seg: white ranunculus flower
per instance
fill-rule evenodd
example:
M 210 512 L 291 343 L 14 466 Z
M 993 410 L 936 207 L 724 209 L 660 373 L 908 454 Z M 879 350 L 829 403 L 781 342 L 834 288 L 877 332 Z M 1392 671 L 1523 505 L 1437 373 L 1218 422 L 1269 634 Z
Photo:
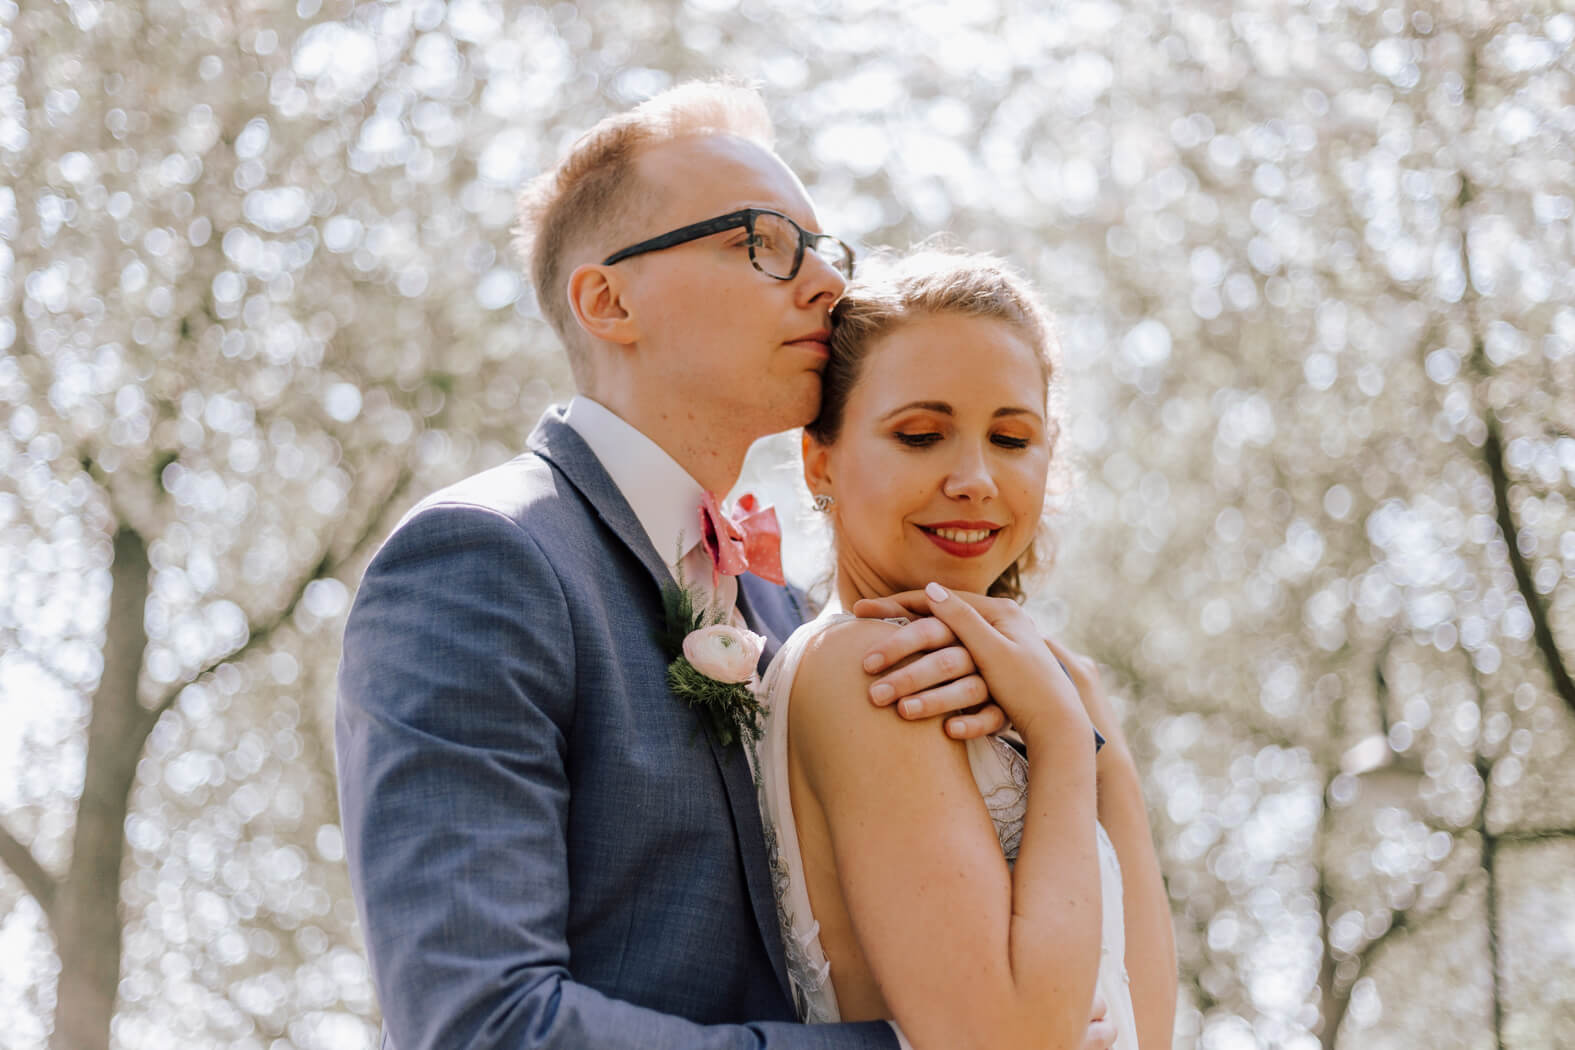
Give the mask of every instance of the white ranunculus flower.
M 749 681 L 753 675 L 765 642 L 764 637 L 723 623 L 695 630 L 687 635 L 683 643 L 683 655 L 701 674 L 718 681 L 729 683 L 743 683 Z

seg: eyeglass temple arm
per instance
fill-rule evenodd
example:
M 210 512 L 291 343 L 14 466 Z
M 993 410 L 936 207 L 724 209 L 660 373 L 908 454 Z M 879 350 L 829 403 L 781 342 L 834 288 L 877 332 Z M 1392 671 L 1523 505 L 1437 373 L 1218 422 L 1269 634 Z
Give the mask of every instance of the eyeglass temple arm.
M 635 255 L 661 250 L 740 226 L 747 226 L 751 220 L 751 210 L 742 210 L 680 228 L 636 244 L 616 252 L 605 259 L 601 265 L 610 265 Z

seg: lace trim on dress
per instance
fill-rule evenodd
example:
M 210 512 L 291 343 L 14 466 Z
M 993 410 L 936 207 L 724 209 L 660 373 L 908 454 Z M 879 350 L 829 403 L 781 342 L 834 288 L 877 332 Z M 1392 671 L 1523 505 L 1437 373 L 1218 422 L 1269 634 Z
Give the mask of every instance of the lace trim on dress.
M 1009 866 L 1015 866 L 1022 838 L 1027 801 L 1028 778 L 1026 760 L 1007 742 L 994 736 L 987 738 L 1006 773 L 1006 779 L 999 780 L 987 791 L 976 767 L 975 772 L 976 782 L 980 783 L 985 803 Z
M 785 723 L 774 736 L 762 735 L 761 740 L 747 740 L 756 789 L 763 816 L 762 825 L 790 987 L 797 1016 L 806 1023 L 834 1023 L 840 1019 L 830 978 L 830 963 L 820 944 L 818 921 L 810 914 L 806 890 L 793 882 L 793 869 L 802 870 L 785 779 Z M 779 651 L 760 686 L 760 699 L 764 704 L 773 695 L 777 682 L 788 667 L 796 668 L 807 635 L 802 627 Z M 785 817 L 788 834 L 795 836 L 790 857 L 784 855 L 777 822 Z M 780 769 L 784 782 L 768 788 L 766 778 L 768 769 Z M 780 747 L 779 764 L 767 762 L 766 748 Z M 800 897 L 805 922 L 798 919 L 795 898 Z M 786 814 L 779 812 L 773 804 L 779 795 Z M 770 726 L 771 713 L 768 707 L 766 717 Z

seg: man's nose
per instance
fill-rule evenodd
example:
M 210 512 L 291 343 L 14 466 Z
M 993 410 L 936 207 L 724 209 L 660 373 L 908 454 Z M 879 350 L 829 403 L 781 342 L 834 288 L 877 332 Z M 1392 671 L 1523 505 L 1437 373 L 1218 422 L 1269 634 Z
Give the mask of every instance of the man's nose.
M 816 302 L 823 296 L 829 297 L 828 302 L 834 302 L 840 298 L 848 283 L 848 279 L 817 252 L 806 251 L 796 278 L 798 299 L 801 304 L 806 306 Z

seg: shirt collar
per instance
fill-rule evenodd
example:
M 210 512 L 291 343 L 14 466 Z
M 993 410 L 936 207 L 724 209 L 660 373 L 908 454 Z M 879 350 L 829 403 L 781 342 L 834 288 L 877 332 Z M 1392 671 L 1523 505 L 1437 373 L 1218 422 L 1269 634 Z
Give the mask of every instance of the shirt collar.
M 570 400 L 563 420 L 586 442 L 637 517 L 658 554 L 676 576 L 679 561 L 701 539 L 699 515 L 705 489 L 663 449 L 642 432 L 598 402 L 579 394 Z

